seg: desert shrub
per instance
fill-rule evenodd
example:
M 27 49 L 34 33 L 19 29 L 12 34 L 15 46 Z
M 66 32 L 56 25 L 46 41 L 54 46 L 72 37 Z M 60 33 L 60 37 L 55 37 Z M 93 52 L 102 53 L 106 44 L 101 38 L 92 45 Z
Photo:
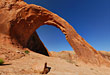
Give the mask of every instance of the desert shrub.
M 0 59 L 0 64 L 1 66 L 4 62 L 4 60 L 2 59 Z
M 31 53 L 27 50 L 24 52 L 27 54 Z

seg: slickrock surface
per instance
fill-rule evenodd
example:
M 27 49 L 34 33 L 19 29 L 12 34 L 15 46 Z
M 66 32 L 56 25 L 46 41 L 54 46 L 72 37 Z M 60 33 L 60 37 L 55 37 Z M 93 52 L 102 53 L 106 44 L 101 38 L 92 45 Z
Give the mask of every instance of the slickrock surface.
M 110 60 L 110 52 L 103 51 L 99 51 L 100 54 L 105 58 L 109 60 Z
M 49 73 L 46 75 L 110 75 L 110 68 L 102 66 L 100 67 L 90 65 L 86 65 L 86 64 L 80 62 L 80 63 L 76 61 L 73 63 L 67 61 L 63 59 L 54 57 L 48 57 L 37 53 L 31 52 L 28 54 L 27 54 L 23 57 L 19 59 L 13 60 L 6 62 L 6 65 L 4 65 L 0 66 L 0 74 L 3 75 L 41 75 L 43 74 L 38 74 L 43 71 L 45 62 L 47 62 L 48 65 L 46 66 L 51 67 L 51 69 Z
M 68 61 L 72 62 L 74 59 L 75 61 L 77 57 L 74 51 L 66 51 L 56 52 L 52 51 L 50 52 L 52 57 L 56 57 L 67 60 Z

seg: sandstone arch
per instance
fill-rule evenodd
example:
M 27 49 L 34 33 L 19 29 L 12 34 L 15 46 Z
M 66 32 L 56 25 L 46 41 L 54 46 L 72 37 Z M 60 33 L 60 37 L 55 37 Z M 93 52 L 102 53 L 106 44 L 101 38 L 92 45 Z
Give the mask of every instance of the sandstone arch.
M 5 0 L 1 2 L 0 3 L 1 3 L 0 7 L 0 11 L 3 11 L 0 14 L 0 16 L 2 16 L 2 18 L 0 18 L 0 20 L 2 20 L 1 24 L 0 22 L 0 27 L 5 28 L 5 30 L 0 31 L 2 33 L 10 35 L 13 38 L 19 42 L 22 46 L 30 48 L 35 49 L 32 45 L 32 47 L 28 44 L 32 42 L 37 47 L 38 51 L 40 48 L 40 52 L 38 53 L 42 53 L 46 55 L 50 55 L 48 51 L 41 41 L 40 40 L 37 34 L 36 32 L 35 34 L 35 30 L 41 26 L 46 24 L 48 25 L 52 25 L 58 28 L 64 33 L 67 40 L 78 56 L 79 58 L 85 62 L 93 63 L 99 65 L 102 63 L 106 64 L 110 63 L 102 57 L 97 51 L 82 38 L 75 30 L 70 24 L 63 19 L 57 15 L 40 6 L 35 5 L 31 4 L 29 5 L 24 2 L 25 1 L 19 0 Z M 38 40 L 33 40 L 31 39 L 35 38 Z M 9 15 L 7 18 L 7 14 Z M 38 43 L 34 42 L 37 41 Z

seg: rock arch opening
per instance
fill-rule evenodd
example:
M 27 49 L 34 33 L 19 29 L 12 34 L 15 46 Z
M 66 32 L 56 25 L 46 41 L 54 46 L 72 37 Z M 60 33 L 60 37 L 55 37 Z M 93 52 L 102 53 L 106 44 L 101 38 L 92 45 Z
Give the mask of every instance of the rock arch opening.
M 54 31 L 53 34 L 55 33 L 56 34 L 56 38 L 57 40 L 60 40 L 55 42 L 54 40 L 54 43 L 56 43 L 57 42 L 57 44 L 54 44 L 54 47 L 57 47 L 61 43 L 60 41 L 65 41 L 67 43 L 65 46 L 62 44 L 63 48 L 62 48 L 62 51 L 64 49 L 66 50 L 66 48 L 64 47 L 69 46 L 69 48 L 73 50 L 72 47 L 68 44 L 67 40 L 65 39 L 65 35 L 62 33 L 61 30 L 53 26 L 50 26 L 50 25 L 44 25 L 39 27 L 38 29 L 36 29 L 36 31 L 33 32 L 33 34 L 30 36 L 29 40 L 28 39 L 27 46 L 26 47 L 33 51 L 44 55 L 49 56 L 49 52 L 48 51 L 49 49 L 47 49 L 48 47 L 43 44 L 47 44 L 47 43 L 44 43 L 39 35 L 39 30 L 43 30 L 45 32 L 45 31 L 48 30 L 49 27 L 49 32 L 51 32 L 52 29 Z M 50 36 L 52 38 L 54 37 L 55 38 L 55 35 L 52 36 Z M 48 34 L 48 31 L 47 31 L 46 35 L 50 35 Z M 52 42 L 53 42 L 52 40 L 50 39 L 51 40 L 51 44 L 53 44 Z M 45 34 L 44 35 L 43 38 L 45 38 Z M 58 47 L 57 49 L 60 48 Z M 52 51 L 54 48 L 51 50 Z M 63 36 L 61 36 L 62 34 Z M 49 43 L 48 40 L 47 41 Z M 45 27 L 43 28 L 43 27 Z M 44 29 L 44 28 L 46 28 Z M 47 29 L 45 30 L 45 29 Z M 62 39 L 64 39 L 62 40 Z M 42 29 L 43 28 L 43 29 Z M 58 35 L 59 34 L 59 35 Z M 54 39 L 55 40 L 55 39 Z M 46 40 L 45 40 L 46 41 Z M 57 46 L 56 45 L 57 45 Z
M 44 26 L 40 26 L 36 31 L 37 32 L 40 39 L 44 44 L 49 51 L 57 51 L 58 52 L 64 50 L 73 50 L 69 43 L 67 41 L 64 34 L 61 32 L 61 30 L 53 26 L 49 25 L 42 25 Z

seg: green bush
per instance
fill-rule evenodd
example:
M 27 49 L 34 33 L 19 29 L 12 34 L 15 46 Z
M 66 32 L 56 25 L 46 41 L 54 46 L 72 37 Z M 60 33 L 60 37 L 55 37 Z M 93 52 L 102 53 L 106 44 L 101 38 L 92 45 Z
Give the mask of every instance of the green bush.
M 2 59 L 0 59 L 0 64 L 1 66 L 4 62 L 4 60 Z
M 31 53 L 27 50 L 24 52 L 27 54 Z

